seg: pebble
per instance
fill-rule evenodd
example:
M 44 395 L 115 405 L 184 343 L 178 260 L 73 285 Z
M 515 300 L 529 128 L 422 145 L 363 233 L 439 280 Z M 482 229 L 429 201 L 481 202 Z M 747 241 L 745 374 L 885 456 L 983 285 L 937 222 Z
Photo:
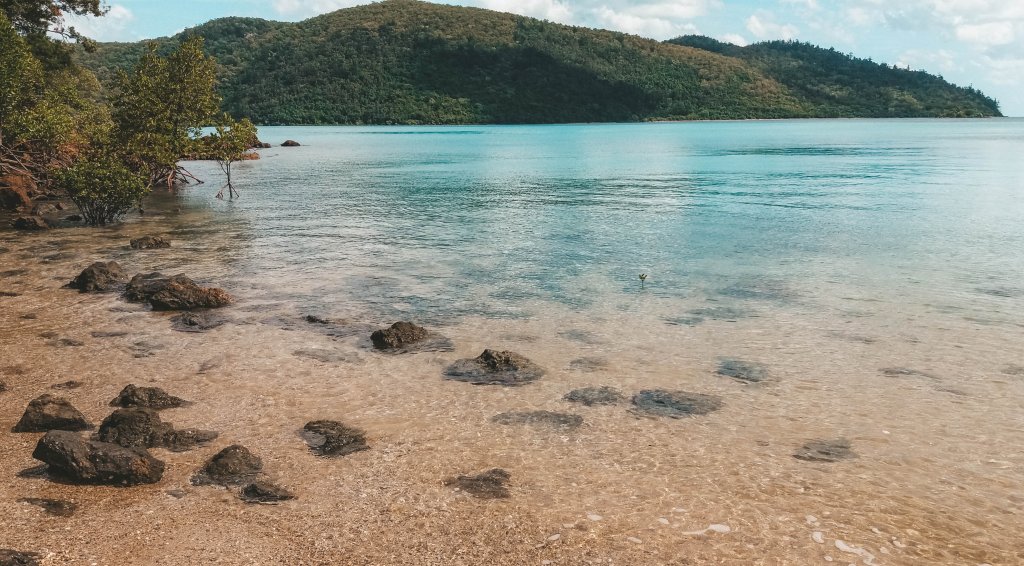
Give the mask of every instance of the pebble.
M 729 526 L 722 524 L 713 524 L 708 527 L 707 531 L 708 530 L 714 532 L 723 534 L 731 532 L 731 528 Z
M 664 518 L 659 518 L 658 520 L 661 524 L 668 525 L 670 524 L 670 521 L 668 519 Z
M 604 518 L 600 515 L 591 513 L 587 515 L 587 518 L 592 521 L 599 521 L 603 519 Z
M 814 525 L 819 522 L 817 518 L 815 516 L 811 515 L 806 515 L 805 519 L 808 525 Z
M 552 542 L 557 541 L 561 538 L 561 534 L 554 534 L 550 536 L 549 536 L 547 540 Z
M 635 537 L 627 537 L 627 541 L 637 544 L 642 544 L 642 540 L 639 539 Z
M 816 531 L 812 533 L 812 540 L 817 543 L 820 544 L 824 544 L 824 538 L 823 533 L 819 531 Z

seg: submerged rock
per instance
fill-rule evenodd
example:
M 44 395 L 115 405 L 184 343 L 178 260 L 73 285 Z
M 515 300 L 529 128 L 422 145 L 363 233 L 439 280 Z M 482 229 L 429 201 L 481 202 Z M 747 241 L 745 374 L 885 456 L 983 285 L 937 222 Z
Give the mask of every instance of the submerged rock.
M 656 390 L 644 390 L 634 395 L 632 402 L 634 406 L 633 411 L 638 414 L 660 417 L 680 418 L 695 415 L 705 415 L 718 410 L 724 405 L 720 397 L 716 396 L 680 391 Z
M 146 408 L 135 407 L 118 409 L 103 421 L 98 430 L 97 437 L 100 441 L 118 444 L 127 448 L 140 447 L 153 448 L 160 447 L 179 452 L 188 450 L 218 438 L 218 433 L 213 431 L 191 430 L 175 430 L 171 424 L 163 422 L 157 411 Z
M 605 358 L 595 357 L 582 357 L 570 361 L 568 367 L 572 370 L 586 372 L 594 372 L 605 369 L 610 365 Z
M 0 566 L 38 566 L 40 557 L 39 553 L 17 551 L 9 549 L 0 549 Z
M 351 427 L 336 421 L 326 420 L 310 421 L 305 425 L 303 434 L 313 453 L 319 456 L 343 456 L 368 449 L 369 447 L 366 441 L 365 432 L 357 428 Z
M 51 385 L 50 388 L 56 390 L 71 390 L 80 388 L 85 385 L 82 381 L 70 380 L 68 381 Z
M 617 404 L 625 398 L 622 392 L 614 388 L 607 386 L 589 387 L 577 389 L 569 392 L 562 398 L 566 401 L 582 404 L 586 406 L 605 405 L 612 405 Z
M 799 460 L 818 462 L 835 462 L 841 460 L 855 458 L 857 457 L 856 453 L 851 450 L 851 445 L 850 441 L 844 438 L 829 440 L 812 440 L 807 442 L 792 455 Z
M 520 354 L 508 351 L 498 351 L 487 349 L 475 359 L 461 359 L 447 367 L 444 373 L 447 379 L 481 385 L 519 386 L 539 379 L 544 375 L 545 370 Z
M 42 508 L 47 514 L 62 517 L 69 517 L 73 515 L 78 507 L 76 503 L 70 501 L 41 498 L 22 498 L 17 501 Z
M 232 297 L 224 290 L 217 288 L 202 288 L 189 278 L 182 274 L 167 277 L 159 273 L 135 275 L 128 284 L 125 293 L 126 298 L 132 302 L 148 302 L 154 310 L 187 310 L 224 307 L 232 302 Z
M 26 231 L 38 231 L 47 230 L 51 227 L 44 219 L 38 216 L 23 216 L 15 219 L 12 223 L 14 229 Z
M 883 374 L 889 377 L 924 377 L 930 379 L 938 379 L 938 377 L 929 373 L 917 370 L 903 367 L 892 367 L 888 368 L 884 368 L 880 370 Z
M 219 327 L 228 322 L 226 318 L 215 314 L 204 312 L 194 312 L 186 311 L 179 315 L 172 318 L 172 329 L 181 332 L 190 332 L 194 333 L 203 332 Z
M 162 389 L 155 387 L 137 387 L 130 383 L 110 402 L 110 406 L 129 407 L 141 407 L 158 410 L 183 407 L 192 404 L 188 401 L 171 395 Z
M 721 360 L 717 370 L 717 374 L 729 377 L 744 383 L 760 383 L 768 379 L 768 372 L 764 367 L 758 364 L 735 359 L 726 358 Z
M 53 430 L 78 431 L 91 429 L 92 425 L 87 421 L 84 415 L 65 399 L 48 394 L 44 394 L 30 402 L 19 422 L 14 427 L 13 432 L 19 433 L 28 432 L 45 432 Z
M 262 469 L 262 462 L 260 458 L 241 445 L 232 445 L 222 450 L 210 459 L 204 467 L 193 476 L 191 481 L 195 485 L 219 485 L 226 486 L 247 484 L 254 481 Z
M 130 240 L 130 247 L 134 249 L 144 250 L 147 249 L 157 249 L 170 248 L 171 244 L 162 237 L 146 236 Z
M 401 321 L 393 324 L 390 328 L 378 330 L 372 333 L 371 340 L 375 348 L 383 350 L 403 348 L 409 345 L 427 338 L 429 333 L 426 329 L 410 322 Z
M 297 497 L 287 490 L 270 482 L 262 481 L 257 481 L 242 488 L 239 495 L 242 500 L 251 503 L 271 504 L 283 501 L 295 499 Z
M 475 497 L 483 499 L 491 499 L 508 498 L 510 495 L 507 485 L 511 477 L 511 473 L 499 468 L 495 468 L 482 473 L 470 476 L 462 475 L 447 479 L 443 483 L 447 486 L 454 486 L 460 490 L 466 492 Z
M 164 463 L 150 455 L 144 448 L 128 448 L 115 444 L 85 440 L 75 432 L 54 430 L 47 433 L 38 443 L 32 456 L 48 465 L 48 472 L 62 476 L 75 483 L 126 486 L 158 482 L 161 478 L 165 467 Z
M 1016 365 L 1012 365 L 1005 366 L 1000 372 L 1007 375 L 1016 376 L 1024 376 L 1024 366 Z
M 127 274 L 117 262 L 112 261 L 108 262 L 96 262 L 85 269 L 66 286 L 77 289 L 81 292 L 108 292 L 116 289 L 128 279 Z
M 498 414 L 491 418 L 492 422 L 505 425 L 537 425 L 553 427 L 561 429 L 573 429 L 577 428 L 583 424 L 583 418 L 578 415 L 540 410 L 535 411 L 509 412 Z

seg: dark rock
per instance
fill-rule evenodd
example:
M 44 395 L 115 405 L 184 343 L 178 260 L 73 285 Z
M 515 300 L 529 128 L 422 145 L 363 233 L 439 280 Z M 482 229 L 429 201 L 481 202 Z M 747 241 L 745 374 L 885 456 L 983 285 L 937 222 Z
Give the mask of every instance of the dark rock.
M 244 487 L 240 492 L 240 498 L 249 503 L 257 503 L 270 504 L 295 499 L 295 495 L 287 490 L 269 482 L 263 481 L 257 481 Z
M 768 379 L 768 372 L 762 365 L 735 359 L 721 359 L 719 365 L 717 372 L 720 375 L 727 376 L 744 383 L 761 383 Z
M 583 424 L 583 418 L 578 415 L 540 410 L 535 411 L 511 412 L 500 413 L 491 418 L 492 422 L 504 425 L 536 425 L 553 427 L 561 429 L 573 429 L 577 428 Z
M 81 292 L 105 292 L 114 290 L 124 283 L 128 278 L 126 273 L 117 262 L 111 261 L 109 262 L 96 262 L 88 267 L 69 283 L 68 287 L 77 289 Z
M 33 231 L 49 230 L 50 226 L 43 218 L 36 216 L 24 216 L 16 218 L 12 223 L 12 225 L 16 230 Z
M 0 297 L 6 297 L 11 298 L 21 296 L 21 294 L 16 292 L 4 291 L 0 291 Z
M 606 359 L 597 357 L 581 357 L 573 360 L 569 362 L 569 369 L 577 371 L 588 372 L 595 372 L 607 368 L 609 364 Z
M 337 421 L 325 420 L 308 422 L 304 427 L 304 436 L 312 452 L 319 456 L 343 456 L 364 450 L 369 448 L 366 442 L 365 432 L 357 428 L 351 427 Z
M 155 356 L 158 351 L 162 350 L 166 347 L 162 344 L 145 341 L 140 341 L 132 344 L 129 348 L 135 358 L 146 358 Z
M 56 339 L 59 335 L 60 334 L 54 331 L 46 331 L 39 334 L 39 337 L 46 339 Z
M 30 402 L 25 412 L 13 430 L 13 432 L 45 432 L 53 430 L 80 431 L 92 428 L 82 413 L 73 407 L 68 400 L 48 394 L 44 394 Z
M 497 351 L 488 349 L 475 359 L 461 359 L 450 365 L 445 371 L 445 378 L 453 380 L 466 382 L 478 385 L 489 385 L 518 386 L 540 379 L 545 373 L 544 369 L 517 353 L 506 351 Z
M 8 390 L 8 386 L 7 385 L 4 381 L 0 381 L 0 393 L 4 393 Z
M 835 462 L 841 460 L 858 457 L 851 449 L 851 445 L 850 441 L 844 438 L 830 440 L 812 440 L 807 442 L 792 455 L 799 460 L 818 462 Z
M 165 466 L 163 462 L 153 457 L 143 448 L 126 448 L 116 444 L 84 440 L 76 433 L 67 431 L 53 430 L 41 438 L 32 455 L 36 459 L 46 463 L 50 473 L 61 476 L 75 483 L 97 484 L 117 486 L 126 486 L 157 482 L 161 479 Z
M 586 406 L 605 405 L 612 405 L 620 403 L 624 399 L 624 395 L 617 389 L 608 386 L 590 387 L 582 388 L 571 391 L 562 398 L 568 402 L 580 403 Z
M 424 339 L 428 337 L 428 331 L 424 328 L 409 322 L 401 321 L 393 324 L 390 328 L 378 330 L 372 333 L 371 338 L 374 347 L 382 350 L 402 348 Z
M 305 318 L 306 321 L 311 324 L 315 324 L 324 325 L 332 323 L 330 320 L 316 315 L 307 315 Z
M 135 275 L 127 285 L 125 296 L 130 302 L 149 302 L 154 310 L 185 310 L 224 307 L 232 302 L 231 296 L 221 289 L 200 287 L 187 277 L 181 274 L 170 277 L 157 273 Z
M 218 433 L 211 431 L 189 430 L 175 430 L 171 424 L 162 422 L 158 412 L 147 408 L 134 407 L 118 409 L 104 420 L 99 429 L 97 436 L 100 441 L 118 444 L 127 448 L 140 447 L 153 448 L 158 447 L 167 448 L 173 451 L 183 451 L 191 449 L 198 445 L 217 439 Z
M 210 459 L 204 467 L 192 477 L 192 484 L 197 485 L 239 485 L 253 482 L 262 469 L 262 461 L 243 446 L 233 445 L 224 449 Z
M 283 143 L 282 142 L 282 147 L 298 147 L 300 146 L 299 142 L 292 140 L 288 140 Z
M 13 269 L 11 270 L 7 270 L 0 272 L 0 277 L 16 277 L 30 273 L 28 269 Z
M 86 384 L 82 383 L 84 382 L 73 380 L 68 381 L 56 384 L 50 386 L 51 389 L 60 390 L 70 390 L 77 389 Z
M 498 467 L 479 474 L 470 476 L 462 475 L 445 480 L 443 485 L 456 487 L 460 490 L 464 491 L 475 497 L 483 499 L 501 499 L 511 497 L 507 485 L 511 477 L 510 473 Z
M 37 506 L 43 509 L 47 514 L 62 517 L 68 517 L 72 516 L 79 506 L 73 502 L 69 501 L 41 498 L 22 498 L 17 501 Z
M 215 431 L 211 431 L 196 429 L 176 429 L 163 438 L 160 446 L 174 452 L 182 452 L 190 450 L 198 446 L 208 444 L 219 437 L 219 433 Z
M 110 406 L 129 407 L 140 407 L 158 410 L 183 407 L 191 404 L 190 402 L 169 394 L 161 388 L 151 387 L 137 387 L 130 383 L 110 402 Z
M 694 415 L 705 415 L 718 410 L 723 406 L 722 399 L 716 396 L 681 391 L 653 390 L 644 390 L 634 395 L 632 402 L 634 406 L 633 411 L 638 414 L 661 417 L 679 418 Z
M 65 217 L 64 216 L 64 221 L 71 222 L 80 222 L 84 221 L 84 218 L 80 215 L 76 214 L 72 214 Z
M 171 244 L 162 237 L 148 236 L 144 236 L 142 237 L 130 240 L 130 247 L 133 249 L 143 250 L 150 249 L 157 249 L 170 248 Z
M 29 552 L 22 552 L 9 549 L 0 549 L 0 566 L 38 566 L 40 557 L 39 553 Z
M 172 329 L 181 332 L 199 333 L 214 329 L 226 323 L 227 319 L 221 316 L 205 312 L 186 312 L 172 318 Z
M 48 343 L 50 346 L 62 348 L 67 347 L 81 347 L 85 345 L 83 341 L 71 338 L 64 337 L 52 340 Z

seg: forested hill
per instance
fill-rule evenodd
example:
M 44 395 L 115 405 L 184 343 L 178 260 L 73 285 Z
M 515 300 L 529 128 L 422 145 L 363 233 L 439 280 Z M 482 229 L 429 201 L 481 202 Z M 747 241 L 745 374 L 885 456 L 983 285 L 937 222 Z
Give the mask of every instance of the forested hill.
M 248 18 L 222 18 L 156 42 L 166 50 L 191 33 L 205 37 L 207 51 L 218 60 L 224 105 L 231 113 L 263 124 L 524 123 L 812 117 L 998 116 L 997 104 L 974 89 L 962 89 L 926 73 L 897 70 L 802 44 L 760 44 L 741 49 L 702 38 L 682 38 L 664 43 L 614 32 L 567 26 L 499 12 L 405 0 L 386 1 L 342 10 L 297 23 L 280 23 Z M 107 85 L 116 68 L 131 65 L 145 49 L 145 45 L 109 43 L 80 58 Z

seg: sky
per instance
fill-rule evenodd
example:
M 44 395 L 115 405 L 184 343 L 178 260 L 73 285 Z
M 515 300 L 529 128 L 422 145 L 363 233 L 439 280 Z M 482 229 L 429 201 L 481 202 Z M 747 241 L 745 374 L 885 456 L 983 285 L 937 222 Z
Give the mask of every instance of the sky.
M 740 45 L 772 39 L 798 39 L 881 62 L 930 71 L 960 85 L 972 85 L 998 100 L 1005 115 L 1024 116 L 1024 0 L 527 0 L 449 0 L 441 3 L 480 7 L 525 15 L 560 23 L 610 29 L 662 40 L 685 34 L 702 34 Z M 101 18 L 75 17 L 69 22 L 90 37 L 102 41 L 132 41 L 170 35 L 215 18 L 227 16 L 248 16 L 283 21 L 296 21 L 335 10 L 369 2 L 361 0 L 107 0 L 108 14 Z

